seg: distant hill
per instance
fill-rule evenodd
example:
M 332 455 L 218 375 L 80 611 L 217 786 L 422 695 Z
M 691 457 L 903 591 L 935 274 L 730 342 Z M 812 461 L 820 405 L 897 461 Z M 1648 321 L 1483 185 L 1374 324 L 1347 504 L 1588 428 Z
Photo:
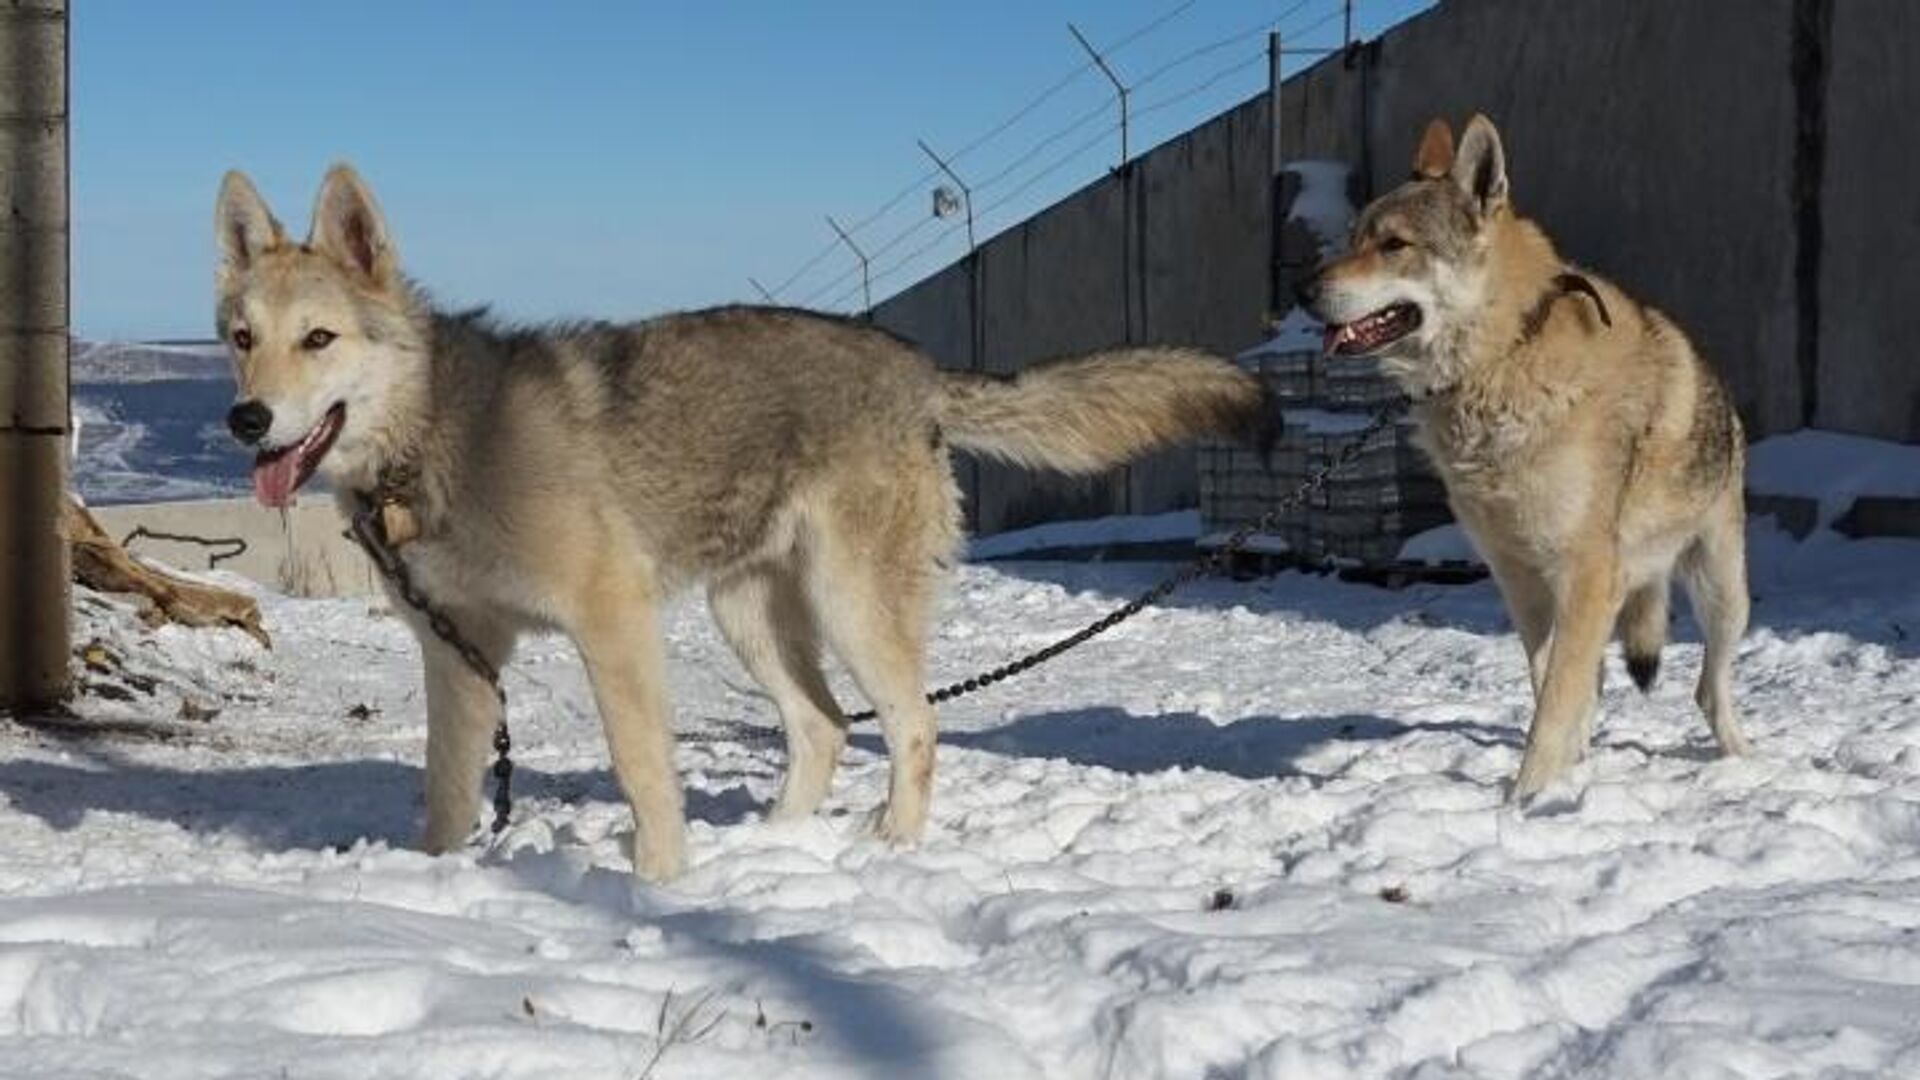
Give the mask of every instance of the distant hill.
M 173 380 L 228 379 L 231 373 L 225 350 L 219 342 L 91 342 L 75 339 L 72 343 L 71 363 L 72 381 L 76 383 L 131 383 Z

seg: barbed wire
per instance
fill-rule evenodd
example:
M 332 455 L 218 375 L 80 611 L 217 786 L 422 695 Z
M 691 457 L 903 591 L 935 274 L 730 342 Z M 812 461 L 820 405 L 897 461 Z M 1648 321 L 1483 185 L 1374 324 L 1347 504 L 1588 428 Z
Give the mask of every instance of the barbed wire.
M 1269 58 L 1264 48 L 1258 53 L 1237 62 L 1219 71 L 1204 81 L 1163 99 L 1141 107 L 1133 112 L 1132 117 L 1136 120 L 1185 101 L 1211 88 L 1229 77 L 1254 65 L 1268 62 Z
M 1048 148 L 1094 121 L 1112 114 L 1113 104 L 1109 101 L 1101 101 L 1092 109 L 1078 117 L 1064 127 L 1040 140 L 1026 151 L 1013 159 L 999 170 L 971 186 L 975 193 L 991 189 Z
M 1015 126 L 1095 67 L 1090 60 L 1078 65 L 1030 99 L 1007 117 L 964 145 L 947 160 L 956 161 L 987 144 Z M 850 235 L 859 236 L 868 228 L 889 214 L 907 199 L 923 191 L 940 177 L 939 169 L 923 173 L 890 196 L 875 210 L 855 221 L 848 229 Z M 1161 28 L 1196 5 L 1199 0 L 1181 0 L 1181 2 L 1106 47 L 1109 54 L 1122 50 Z M 843 245 L 835 237 L 769 291 L 776 297 L 785 292 Z M 831 285 L 814 290 L 815 295 Z
M 1335 0 L 1330 9 L 1320 18 L 1291 32 L 1303 38 L 1342 15 L 1345 9 L 1344 3 L 1340 0 Z M 1353 8 L 1357 10 L 1370 0 L 1353 0 Z
M 1080 64 L 1014 113 L 982 135 L 964 145 L 949 158 L 950 162 L 957 161 L 1005 132 L 1064 89 L 1095 68 L 1094 63 L 1090 60 Z M 1107 55 L 1116 53 L 1195 6 L 1198 0 L 1186 0 L 1174 8 L 1107 47 Z
M 1279 15 L 1262 21 L 1243 30 L 1200 46 L 1160 65 L 1134 81 L 1130 86 L 1130 90 L 1148 85 L 1172 71 L 1194 60 L 1229 46 L 1256 36 L 1263 36 L 1284 24 L 1286 20 L 1310 4 L 1313 0 L 1299 0 Z M 1345 0 L 1334 0 L 1336 8 L 1341 6 Z
M 1022 195 L 1041 180 L 1057 171 L 1083 153 L 1119 130 L 1120 124 L 1116 121 L 1095 134 L 1094 138 L 1076 146 L 1044 169 L 1032 175 L 1020 184 L 983 208 L 980 214 L 984 217 Z
M 1149 71 L 1127 87 L 1131 91 L 1152 83 L 1173 71 L 1234 44 L 1279 29 L 1285 37 L 1303 38 L 1345 13 L 1346 0 L 1331 0 L 1312 21 L 1289 31 L 1283 23 L 1312 6 L 1314 0 L 1298 0 L 1280 14 L 1248 28 L 1191 49 Z M 934 236 L 883 267 L 874 270 L 875 261 L 944 219 L 928 214 L 895 233 L 869 252 L 867 286 L 881 284 L 939 247 L 965 227 L 965 221 L 954 222 Z M 969 188 L 975 196 L 1002 185 L 1061 142 L 1114 110 L 1110 98 L 1034 143 Z M 1116 120 L 1055 158 L 985 206 L 974 208 L 976 226 L 1120 129 Z M 1205 93 L 1237 73 L 1269 60 L 1265 49 L 1240 59 L 1179 91 L 1131 111 L 1132 120 L 1158 113 Z M 949 164 L 1004 134 L 1095 66 L 1090 60 L 1053 83 L 1007 118 L 948 157 Z M 808 292 L 798 303 L 807 307 L 825 295 L 836 295 L 829 306 L 841 310 L 862 293 L 857 262 Z M 926 173 L 848 230 L 854 233 L 875 223 L 906 199 L 941 179 L 937 168 Z M 1108 47 L 1106 56 L 1145 36 L 1191 8 L 1198 0 L 1186 0 Z M 841 246 L 837 239 L 774 291 L 777 295 Z M 1354 0 L 1355 8 L 1367 0 Z
M 1071 163 L 1118 131 L 1120 124 L 1115 121 L 1066 152 L 1045 168 L 1029 177 L 1021 184 L 998 199 L 977 211 L 977 216 L 983 218 L 1020 196 L 1044 179 Z M 878 282 L 895 274 L 930 251 L 963 228 L 965 223 L 961 222 L 949 227 L 927 244 L 910 252 L 892 264 L 869 277 L 871 282 Z M 835 308 L 844 306 L 861 291 L 857 288 L 841 293 L 834 303 Z

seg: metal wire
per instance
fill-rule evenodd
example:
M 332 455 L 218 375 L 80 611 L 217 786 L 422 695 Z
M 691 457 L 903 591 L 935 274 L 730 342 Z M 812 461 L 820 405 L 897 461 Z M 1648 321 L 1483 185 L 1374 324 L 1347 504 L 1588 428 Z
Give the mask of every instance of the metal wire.
M 1093 68 L 1091 61 L 1077 66 L 1024 103 L 1011 114 L 965 144 L 948 158 L 949 162 L 957 161 L 989 143 L 1017 125 Z M 856 236 L 885 217 L 907 199 L 922 191 L 941 174 L 937 169 L 925 173 L 899 189 L 876 209 L 850 225 L 847 232 Z M 1123 49 L 1159 29 L 1194 6 L 1199 0 L 1183 1 L 1107 46 L 1105 51 L 1110 54 Z M 776 297 L 784 293 L 831 255 L 840 246 L 836 238 L 768 291 Z M 845 272 L 810 293 L 800 301 L 803 307 L 845 281 L 851 272 Z

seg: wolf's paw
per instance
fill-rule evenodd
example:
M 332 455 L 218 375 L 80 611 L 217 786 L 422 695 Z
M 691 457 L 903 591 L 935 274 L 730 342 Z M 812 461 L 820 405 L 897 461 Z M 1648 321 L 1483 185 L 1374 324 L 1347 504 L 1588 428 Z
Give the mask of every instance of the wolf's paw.
M 1753 752 L 1750 742 L 1737 728 L 1729 727 L 1714 731 L 1722 756 L 1727 757 L 1751 757 Z
M 774 824 L 785 824 L 804 820 L 813 814 L 815 808 L 802 806 L 796 801 L 782 796 L 776 800 L 767 813 L 766 822 Z
M 1528 802 L 1566 774 L 1574 763 L 1570 755 L 1544 752 L 1536 747 L 1528 749 L 1509 795 L 1509 803 L 1520 804 Z
M 784 787 L 767 813 L 767 821 L 771 823 L 788 823 L 805 820 L 815 815 L 824 799 L 824 793 L 798 792 Z
M 685 868 L 684 848 L 679 843 L 643 845 L 636 839 L 633 854 L 634 877 L 643 881 L 654 884 L 664 883 L 677 877 Z
M 455 819 L 449 817 L 436 821 L 430 821 L 423 831 L 420 846 L 425 853 L 432 856 L 439 856 L 459 850 L 469 842 L 474 832 L 475 826 L 471 820 L 456 823 Z
M 925 809 L 923 805 L 910 812 L 896 812 L 896 803 L 890 802 L 876 810 L 871 820 L 871 832 L 880 840 L 892 847 L 899 848 L 913 847 L 919 843 L 925 827 Z

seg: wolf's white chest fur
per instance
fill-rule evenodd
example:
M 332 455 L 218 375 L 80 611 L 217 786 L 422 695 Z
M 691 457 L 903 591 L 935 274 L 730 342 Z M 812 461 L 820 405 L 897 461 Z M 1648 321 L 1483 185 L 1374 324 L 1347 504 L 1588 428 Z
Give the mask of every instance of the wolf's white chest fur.
M 1539 413 L 1497 408 L 1447 409 L 1424 405 L 1418 412 L 1417 443 L 1428 454 L 1445 485 L 1454 514 L 1483 553 L 1493 547 L 1530 561 L 1552 559 L 1585 512 L 1585 501 L 1592 493 L 1576 455 L 1559 452 L 1549 424 L 1542 424 Z
M 497 612 L 512 612 L 533 625 L 551 626 L 559 614 L 552 609 L 552 594 L 528 580 L 524 571 L 510 561 L 448 540 L 423 540 L 406 545 L 400 553 L 418 589 L 434 603 L 452 611 L 464 606 L 482 607 Z

